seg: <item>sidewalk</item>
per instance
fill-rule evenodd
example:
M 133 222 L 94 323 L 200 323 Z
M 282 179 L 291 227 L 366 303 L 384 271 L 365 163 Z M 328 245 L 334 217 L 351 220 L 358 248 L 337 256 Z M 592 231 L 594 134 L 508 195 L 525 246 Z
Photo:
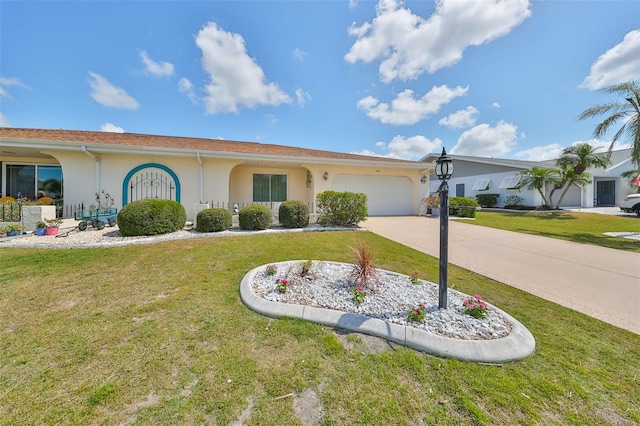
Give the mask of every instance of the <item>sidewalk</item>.
M 449 224 L 449 262 L 548 300 L 633 332 L 640 335 L 640 320 L 638 314 L 640 303 L 640 254 L 595 246 L 495 229 L 452 220 Z M 417 216 L 400 217 L 369 217 L 362 226 L 377 234 L 435 257 L 439 257 L 439 219 Z

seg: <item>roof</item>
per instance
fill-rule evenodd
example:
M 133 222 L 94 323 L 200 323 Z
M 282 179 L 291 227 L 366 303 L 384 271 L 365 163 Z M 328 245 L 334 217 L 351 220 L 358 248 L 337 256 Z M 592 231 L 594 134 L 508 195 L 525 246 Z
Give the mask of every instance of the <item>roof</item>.
M 44 149 L 38 143 L 51 144 L 52 148 L 81 149 L 83 146 L 93 151 L 107 149 L 111 152 L 128 151 L 144 149 L 146 154 L 150 150 L 162 150 L 171 153 L 181 153 L 218 155 L 228 158 L 250 157 L 255 158 L 275 158 L 292 157 L 298 160 L 302 158 L 343 162 L 369 162 L 399 166 L 408 166 L 412 168 L 425 168 L 421 162 L 374 156 L 369 156 L 271 144 L 200 138 L 92 131 L 18 128 L 8 127 L 0 127 L 0 138 L 3 146 L 13 142 L 13 146 L 26 146 L 27 140 L 35 148 Z
M 448 155 L 453 160 L 466 161 L 478 163 L 495 165 L 511 167 L 523 169 L 529 169 L 535 167 L 548 168 L 555 167 L 556 159 L 540 161 L 528 161 L 498 158 L 455 155 Z M 610 165 L 607 170 L 618 166 L 630 160 L 631 156 L 631 148 L 627 149 L 612 151 L 610 158 Z M 442 155 L 438 153 L 431 153 L 419 161 L 430 163 L 434 162 Z

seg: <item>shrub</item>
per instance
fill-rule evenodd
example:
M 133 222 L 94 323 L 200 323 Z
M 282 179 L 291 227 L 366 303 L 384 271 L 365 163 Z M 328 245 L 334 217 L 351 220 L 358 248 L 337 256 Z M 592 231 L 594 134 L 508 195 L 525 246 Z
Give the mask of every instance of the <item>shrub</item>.
M 377 290 L 380 284 L 380 278 L 378 274 L 376 266 L 372 262 L 372 254 L 366 247 L 364 243 L 361 243 L 358 250 L 354 250 L 355 257 L 355 261 L 352 267 L 350 278 L 356 285 L 356 286 L 373 291 Z
M 220 208 L 211 208 L 202 210 L 198 213 L 196 221 L 196 230 L 200 232 L 218 232 L 228 230 L 232 225 L 232 213 L 226 209 Z
M 286 228 L 302 228 L 309 225 L 309 209 L 305 202 L 295 200 L 289 200 L 282 203 L 279 208 L 279 221 L 282 226 Z
M 476 214 L 476 210 L 478 206 L 478 202 L 474 199 L 469 197 L 451 197 L 449 201 L 450 208 L 448 213 L 455 216 L 464 217 L 475 218 Z
M 327 191 L 318 194 L 317 199 L 318 210 L 320 214 L 317 222 L 322 226 L 355 226 L 360 222 L 366 219 L 368 215 L 367 206 L 367 196 L 363 193 Z
M 272 211 L 269 207 L 262 205 L 250 205 L 239 211 L 239 225 L 242 230 L 261 230 L 268 229 L 273 223 Z
M 499 195 L 500 194 L 477 194 L 476 197 L 477 201 L 481 207 L 484 207 L 491 208 L 496 206 Z
M 155 235 L 173 232 L 181 229 L 184 225 L 186 221 L 186 212 L 183 206 L 177 201 L 160 199 L 143 199 L 129 203 L 121 209 L 117 216 L 117 224 L 120 230 L 121 235 L 126 236 Z
M 517 195 L 514 194 L 508 195 L 505 200 L 505 208 L 514 208 L 518 207 L 522 205 L 523 198 Z

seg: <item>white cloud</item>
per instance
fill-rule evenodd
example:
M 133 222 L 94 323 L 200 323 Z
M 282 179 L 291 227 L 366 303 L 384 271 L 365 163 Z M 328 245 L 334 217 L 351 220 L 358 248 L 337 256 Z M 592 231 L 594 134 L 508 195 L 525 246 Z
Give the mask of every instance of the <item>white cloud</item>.
M 591 67 L 589 77 L 588 75 L 578 87 L 585 88 L 592 90 L 596 90 L 631 80 L 637 80 L 640 75 L 640 30 L 633 30 L 626 34 L 622 42 L 613 47 L 598 57 Z
M 404 81 L 415 79 L 425 72 L 434 73 L 443 68 L 451 66 L 461 60 L 464 51 L 467 47 L 482 45 L 505 35 L 531 15 L 530 0 L 441 0 L 436 3 L 436 11 L 427 19 L 415 15 L 410 9 L 404 8 L 401 0 L 380 0 L 376 7 L 376 16 L 371 23 L 366 22 L 359 26 L 354 23 L 348 30 L 348 34 L 357 38 L 343 59 L 350 63 L 361 61 L 367 63 L 377 60 L 381 61 L 379 68 L 381 81 L 388 82 L 397 79 Z
M 140 57 L 142 61 L 145 66 L 145 72 L 159 77 L 168 77 L 173 75 L 174 71 L 174 65 L 167 62 L 163 62 L 159 63 L 152 60 L 148 55 L 146 51 L 140 51 Z
M 434 151 L 443 146 L 442 141 L 437 138 L 430 140 L 423 136 L 419 135 L 408 137 L 397 135 L 388 144 L 381 141 L 377 142 L 376 146 L 386 152 L 383 154 L 379 154 L 366 150 L 359 152 L 362 155 L 370 155 L 381 156 L 391 158 L 411 160 L 418 160 L 429 153 Z
M 206 94 L 203 100 L 207 114 L 238 112 L 239 107 L 255 108 L 260 105 L 266 105 L 277 106 L 283 103 L 290 103 L 291 99 L 288 95 L 280 90 L 277 84 L 266 82 L 265 74 L 254 58 L 248 55 L 243 36 L 222 30 L 214 23 L 208 23 L 198 34 L 196 38 L 196 44 L 202 51 L 202 66 L 209 76 L 209 81 L 205 88 Z
M 470 106 L 465 109 L 457 111 L 439 120 L 439 124 L 447 127 L 453 129 L 458 129 L 471 127 L 475 124 L 477 116 L 479 112 L 475 107 Z
M 296 101 L 297 105 L 302 106 L 304 106 L 307 100 L 311 100 L 311 98 L 310 94 L 302 89 L 299 88 L 295 90 Z
M 493 102 L 491 105 L 492 108 L 499 108 L 502 106 L 497 102 Z
M 491 157 L 504 155 L 512 149 L 517 140 L 517 126 L 501 120 L 495 127 L 485 124 L 478 125 L 464 132 L 459 138 L 457 143 L 451 151 L 452 154 Z
M 0 97 L 12 98 L 8 92 L 5 88 L 14 86 L 23 88 L 30 89 L 30 87 L 21 82 L 20 78 L 0 77 Z
M 181 78 L 178 82 L 178 89 L 180 93 L 186 93 L 193 105 L 198 105 L 198 98 L 195 93 L 195 89 L 193 84 L 186 78 Z
M 6 116 L 0 112 L 0 127 L 12 127 L 12 126 Z
M 380 103 L 376 98 L 369 96 L 362 99 L 357 103 L 357 107 L 362 110 L 371 118 L 379 121 L 384 124 L 401 125 L 412 125 L 439 111 L 442 105 L 446 104 L 455 98 L 466 94 L 469 87 L 463 88 L 459 86 L 453 89 L 445 85 L 443 86 L 435 86 L 421 98 L 415 99 L 413 91 L 408 89 L 400 93 L 390 104 L 386 103 Z
M 97 73 L 89 72 L 90 81 L 89 82 L 92 91 L 90 95 L 97 102 L 107 107 L 118 108 L 122 108 L 132 110 L 137 110 L 139 106 L 136 100 L 127 93 L 124 89 L 114 86 L 106 79 Z
M 124 133 L 124 129 L 121 127 L 108 122 L 101 125 L 100 131 L 104 132 L 123 133 Z
M 303 61 L 307 53 L 298 48 L 296 48 L 292 51 L 292 55 L 296 60 Z

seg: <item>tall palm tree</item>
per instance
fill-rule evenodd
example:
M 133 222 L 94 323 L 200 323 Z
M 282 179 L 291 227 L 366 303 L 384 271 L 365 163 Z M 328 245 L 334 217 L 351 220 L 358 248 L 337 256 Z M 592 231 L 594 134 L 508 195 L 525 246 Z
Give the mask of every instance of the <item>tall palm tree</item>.
M 524 170 L 519 172 L 520 178 L 518 188 L 526 187 L 529 189 L 536 189 L 542 197 L 543 203 L 543 207 L 547 208 L 551 208 L 551 203 L 547 200 L 546 193 L 546 189 L 547 185 L 557 183 L 559 177 L 557 170 L 547 168 L 533 167 L 532 169 Z
M 628 82 L 610 86 L 602 90 L 607 93 L 619 94 L 625 101 L 612 102 L 594 106 L 582 112 L 578 118 L 583 120 L 606 114 L 611 114 L 596 126 L 593 134 L 595 138 L 599 138 L 605 135 L 608 130 L 618 122 L 622 120 L 623 124 L 614 135 L 609 148 L 609 154 L 615 142 L 622 138 L 630 141 L 632 150 L 631 155 L 632 162 L 640 168 L 640 87 L 634 79 Z

